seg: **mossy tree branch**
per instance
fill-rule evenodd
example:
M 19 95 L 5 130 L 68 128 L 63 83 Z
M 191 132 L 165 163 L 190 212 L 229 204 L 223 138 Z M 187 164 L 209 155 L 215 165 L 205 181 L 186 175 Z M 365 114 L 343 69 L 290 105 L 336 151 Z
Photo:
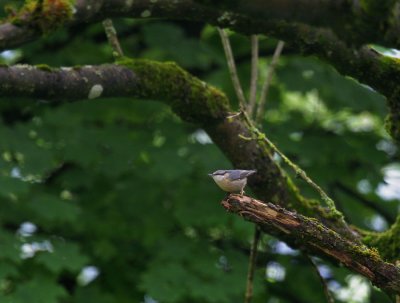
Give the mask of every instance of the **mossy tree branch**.
M 397 36 L 400 28 L 399 0 L 373 0 L 363 1 L 341 0 L 274 0 L 270 1 L 248 0 L 223 1 L 195 0 L 160 0 L 156 1 L 144 0 L 129 1 L 121 0 L 108 1 L 104 0 L 59 0 L 61 7 L 66 14 L 58 21 L 67 24 L 71 24 L 100 21 L 108 17 L 131 17 L 140 18 L 143 12 L 147 10 L 150 14 L 144 16 L 155 18 L 164 17 L 217 23 L 221 26 L 228 19 L 235 20 L 230 17 L 236 17 L 226 11 L 236 12 L 240 18 L 247 16 L 254 20 L 277 20 L 316 27 L 331 28 L 341 40 L 345 41 L 349 45 L 360 45 L 373 43 L 395 48 L 400 48 L 400 41 Z M 32 4 L 25 6 L 23 15 L 15 13 L 13 17 L 8 19 L 0 28 L 0 48 L 16 46 L 34 39 L 44 30 L 53 30 L 58 27 L 52 22 L 53 18 L 49 15 L 41 21 L 43 26 L 32 26 L 32 19 L 29 13 L 40 14 L 43 10 L 37 8 L 34 12 Z M 264 27 L 258 29 L 250 28 L 239 29 L 240 19 L 230 25 L 235 31 L 254 31 L 254 33 L 265 33 L 269 30 Z M 52 3 L 46 0 L 42 3 Z M 73 10 L 68 9 L 73 5 Z
M 96 66 L 85 66 L 77 68 L 52 68 L 45 66 L 36 67 L 25 65 L 18 65 L 7 67 L 0 67 L 0 95 L 6 97 L 19 97 L 38 98 L 55 102 L 72 101 L 102 97 L 126 97 L 159 100 L 169 104 L 174 111 L 185 121 L 197 124 L 205 129 L 214 141 L 231 161 L 235 167 L 244 169 L 257 168 L 259 173 L 252 178 L 250 184 L 257 196 L 263 199 L 280 204 L 318 219 L 345 236 L 353 239 L 357 237 L 343 221 L 330 214 L 329 210 L 323 207 L 316 201 L 311 201 L 302 197 L 290 179 L 283 174 L 278 166 L 272 159 L 272 152 L 264 142 L 256 140 L 244 140 L 240 138 L 252 136 L 252 131 L 242 117 L 229 118 L 231 111 L 227 97 L 221 92 L 189 74 L 173 63 L 162 63 L 145 60 L 132 60 L 124 57 L 115 64 L 111 64 Z
M 400 6 L 400 1 L 388 0 L 378 4 L 378 0 L 363 1 L 351 11 L 351 3 L 359 2 L 341 0 L 342 6 L 329 12 L 332 18 L 326 18 L 325 23 L 334 17 L 340 20 L 344 9 L 349 13 L 351 18 L 346 18 L 347 23 L 337 22 L 341 24 L 350 23 L 353 29 L 351 41 L 335 31 L 335 24 L 328 23 L 322 27 L 317 27 L 319 22 L 299 23 L 295 14 L 289 14 L 279 5 L 273 8 L 274 18 L 256 18 L 245 7 L 241 13 L 234 13 L 214 8 L 214 3 L 210 6 L 197 3 L 206 1 L 181 0 L 177 2 L 173 0 L 162 0 L 154 1 L 148 0 L 132 1 L 78 0 L 74 6 L 74 14 L 65 14 L 65 18 L 59 19 L 63 26 L 69 26 L 83 23 L 100 21 L 106 18 L 122 17 L 145 18 L 164 18 L 172 20 L 185 20 L 210 23 L 220 27 L 227 27 L 244 34 L 266 34 L 284 41 L 292 48 L 305 55 L 314 55 L 333 65 L 341 74 L 351 76 L 359 81 L 372 87 L 387 97 L 390 112 L 387 127 L 393 138 L 400 142 L 400 91 L 398 87 L 400 72 L 400 61 L 382 56 L 367 47 L 353 46 L 361 43 L 381 43 L 391 47 L 398 46 L 397 34 L 393 37 L 393 31 L 397 32 L 400 23 L 397 11 Z M 16 13 L 14 17 L 6 19 L 0 26 L 0 49 L 15 47 L 39 37 L 44 32 L 50 32 L 58 27 L 52 18 L 46 22 L 46 15 L 44 10 L 36 9 L 32 11 L 23 7 L 24 14 Z M 376 26 L 381 14 L 392 16 L 389 25 L 380 27 Z M 334 1 L 304 0 L 305 3 L 316 3 L 320 5 L 334 5 Z M 363 24 L 371 27 L 375 34 L 365 34 Z M 262 2 L 254 0 L 250 3 L 260 5 L 279 2 L 273 1 Z M 219 1 L 220 4 L 232 6 L 236 1 Z M 375 40 L 376 36 L 385 37 L 385 41 Z M 38 19 L 42 20 L 39 27 L 34 21 Z M 294 0 L 286 0 L 282 3 L 290 3 Z M 348 43 L 354 41 L 362 41 L 359 43 Z M 60 2 L 69 2 L 65 0 Z
M 256 200 L 246 196 L 235 195 L 231 195 L 221 202 L 224 208 L 233 213 L 240 215 L 245 219 L 258 225 L 262 231 L 275 235 L 293 246 L 314 254 L 327 258 L 341 264 L 358 273 L 366 277 L 375 285 L 387 291 L 400 294 L 400 268 L 393 264 L 384 262 L 377 251 L 369 248 L 363 244 L 352 242 L 342 236 L 314 219 L 287 210 L 277 205 Z
M 371 43 L 378 44 L 389 47 L 400 48 L 400 41 L 398 38 L 398 33 L 400 29 L 400 16 L 399 11 L 400 5 L 400 1 L 396 0 L 282 0 L 271 0 L 267 1 L 253 0 L 195 0 L 195 2 L 206 5 L 215 9 L 226 10 L 258 19 L 271 20 L 279 20 L 299 24 L 309 25 L 316 28 L 330 28 L 338 37 L 349 45 L 355 45 L 359 46 Z
M 400 250 L 400 217 L 398 217 L 396 221 L 389 229 L 384 232 L 380 233 L 370 233 L 365 236 L 363 241 L 368 244 L 375 247 L 381 251 L 382 256 L 387 260 L 399 265 L 399 260 L 400 258 L 399 254 Z

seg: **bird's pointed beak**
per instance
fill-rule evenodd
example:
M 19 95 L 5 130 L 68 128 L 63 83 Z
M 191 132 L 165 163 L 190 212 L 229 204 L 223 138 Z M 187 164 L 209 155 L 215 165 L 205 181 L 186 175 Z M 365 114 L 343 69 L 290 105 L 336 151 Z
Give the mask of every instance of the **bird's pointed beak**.
M 208 174 L 208 176 L 212 177 L 214 175 L 212 174 Z

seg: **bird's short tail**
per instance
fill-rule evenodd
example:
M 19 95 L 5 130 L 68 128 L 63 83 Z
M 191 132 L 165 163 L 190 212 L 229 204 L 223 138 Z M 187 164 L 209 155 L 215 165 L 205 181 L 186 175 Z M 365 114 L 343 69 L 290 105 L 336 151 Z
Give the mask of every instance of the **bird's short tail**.
M 257 172 L 257 170 L 249 170 L 247 174 L 247 176 L 249 176 Z

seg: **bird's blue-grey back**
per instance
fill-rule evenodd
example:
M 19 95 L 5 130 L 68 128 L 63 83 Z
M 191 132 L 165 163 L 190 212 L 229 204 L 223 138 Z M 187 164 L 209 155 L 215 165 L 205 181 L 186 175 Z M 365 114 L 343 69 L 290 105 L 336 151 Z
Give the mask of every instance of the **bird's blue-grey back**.
M 229 179 L 234 180 L 236 180 L 243 179 L 257 172 L 255 171 L 257 170 L 230 170 L 229 173 Z

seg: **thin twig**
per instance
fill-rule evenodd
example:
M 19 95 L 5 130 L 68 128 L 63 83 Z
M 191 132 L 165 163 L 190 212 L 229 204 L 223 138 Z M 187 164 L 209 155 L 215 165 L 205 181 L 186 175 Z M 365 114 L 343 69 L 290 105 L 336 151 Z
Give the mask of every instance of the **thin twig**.
M 105 19 L 102 23 L 109 43 L 111 46 L 113 50 L 113 54 L 114 58 L 124 57 L 123 56 L 123 52 L 122 50 L 118 39 L 116 30 L 111 19 Z
M 326 298 L 328 303 L 334 303 L 334 300 L 330 292 L 326 282 L 319 271 L 318 267 L 312 259 L 307 253 L 304 253 L 304 255 L 311 265 L 315 271 L 322 285 Z
M 273 55 L 272 60 L 268 68 L 267 74 L 266 78 L 262 87 L 261 94 L 259 101 L 256 118 L 258 124 L 261 120 L 263 116 L 265 108 L 265 104 L 269 89 L 271 83 L 275 68 L 278 62 L 279 58 L 284 46 L 284 42 L 283 41 L 279 41 L 276 47 Z
M 256 103 L 257 86 L 258 78 L 258 65 L 259 49 L 258 36 L 256 35 L 252 35 L 251 38 L 252 53 L 251 60 L 251 74 L 250 87 L 249 100 L 248 107 L 247 111 L 250 117 L 253 117 L 253 114 Z
M 265 134 L 260 131 L 256 128 L 246 112 L 243 113 L 244 118 L 254 135 L 256 140 L 260 140 L 266 143 L 273 151 L 279 155 L 288 166 L 292 168 L 296 175 L 302 179 L 319 193 L 322 199 L 327 205 L 332 215 L 334 215 L 339 219 L 344 221 L 343 214 L 336 209 L 334 201 L 328 196 L 322 188 L 318 185 L 307 175 L 305 171 L 295 164 L 282 152 L 278 148 L 274 143 L 267 138 Z
M 396 303 L 400 303 L 400 295 L 396 295 L 395 299 L 396 297 Z M 400 267 L 400 260 L 397 260 L 396 262 L 396 266 L 399 267 Z
M 244 303 L 249 303 L 252 301 L 253 293 L 253 288 L 254 274 L 257 255 L 257 249 L 259 241 L 261 236 L 261 232 L 259 228 L 255 225 L 255 229 L 249 259 L 249 261 L 247 277 L 246 290 Z
M 246 108 L 246 100 L 239 80 L 235 63 L 229 39 L 224 29 L 218 28 L 217 27 L 222 42 L 227 62 L 228 67 L 233 85 L 235 90 L 236 95 L 239 101 L 240 106 L 244 109 Z
M 257 130 L 258 134 L 260 140 L 262 140 L 268 144 L 268 146 L 282 158 L 286 164 L 290 166 L 296 174 L 296 176 L 300 177 L 316 190 L 320 195 L 323 201 L 325 201 L 327 205 L 332 211 L 337 212 L 334 202 L 324 191 L 321 187 L 314 182 L 307 174 L 307 173 L 298 166 L 292 162 L 289 158 L 278 149 L 275 144 L 268 139 L 265 135 Z
M 231 119 L 236 117 L 242 114 L 242 111 L 238 111 L 240 112 L 232 113 L 228 116 L 224 117 L 227 119 Z
M 296 176 L 301 178 L 312 187 L 319 193 L 322 199 L 327 205 L 332 213 L 337 215 L 343 219 L 343 215 L 337 210 L 333 200 L 325 193 L 325 191 L 310 178 L 305 171 L 295 164 L 284 154 L 276 147 L 274 143 L 273 143 L 262 133 L 258 131 L 259 138 L 268 144 L 268 146 L 282 158 L 286 164 L 290 166 L 296 174 Z

